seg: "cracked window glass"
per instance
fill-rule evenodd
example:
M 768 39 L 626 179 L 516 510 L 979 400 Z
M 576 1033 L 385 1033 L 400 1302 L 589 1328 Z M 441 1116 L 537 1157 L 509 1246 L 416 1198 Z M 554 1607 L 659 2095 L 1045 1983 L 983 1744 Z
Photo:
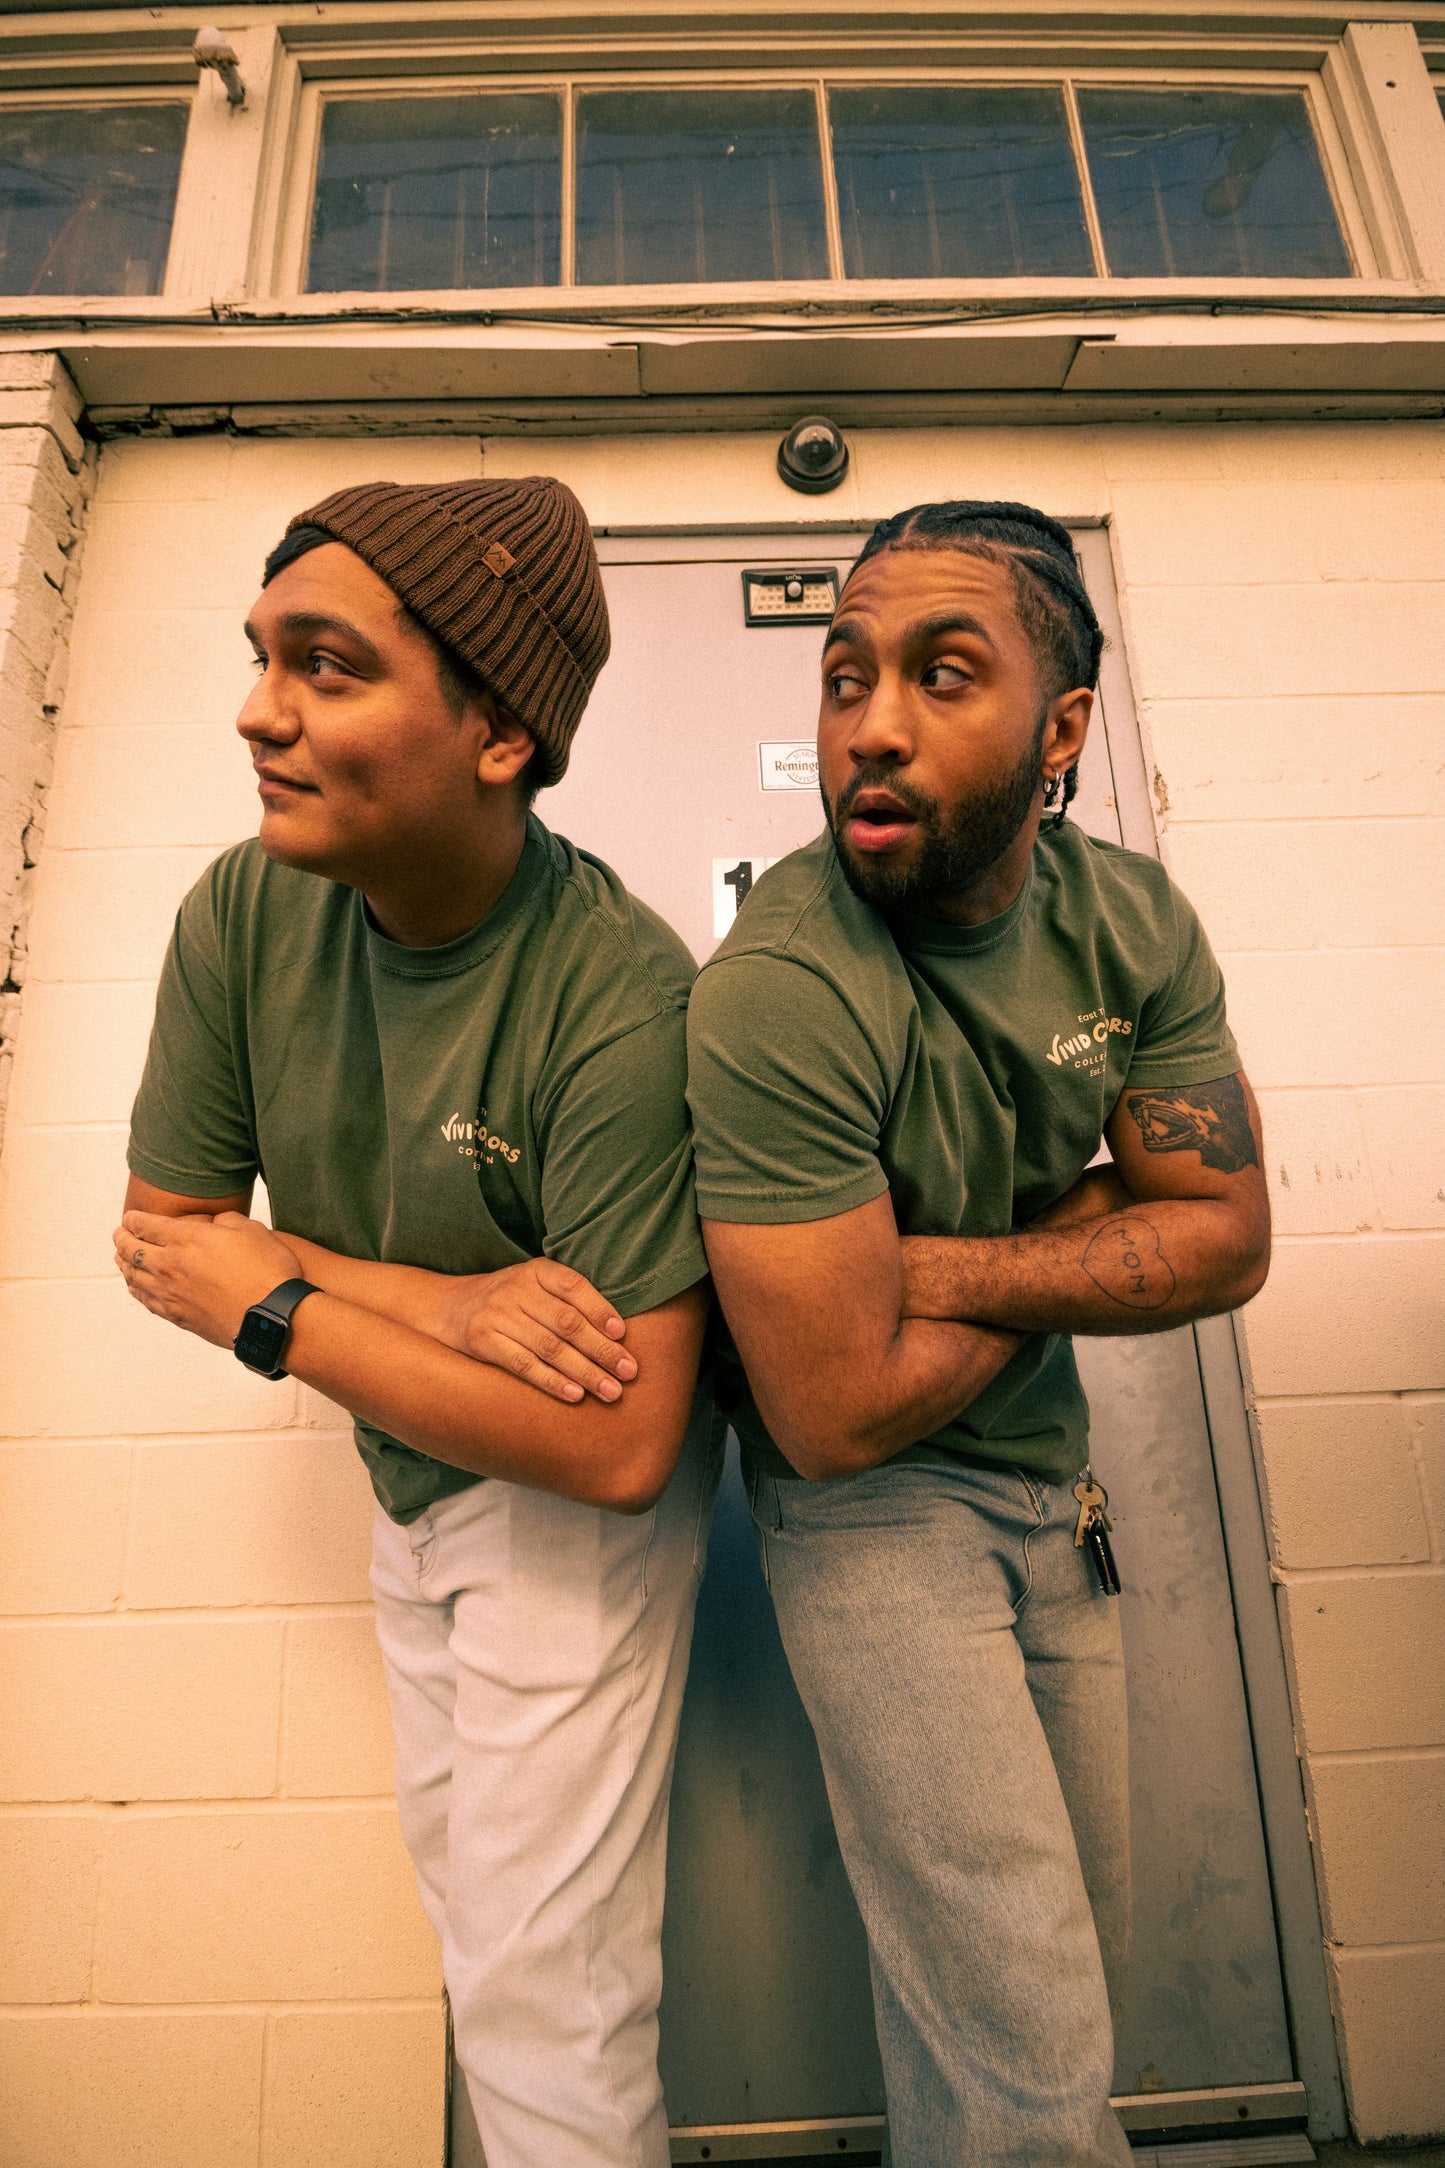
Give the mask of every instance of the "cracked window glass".
M 1066 275 L 1091 276 L 1095 268 L 1063 96 L 1057 87 L 935 87 L 832 90 L 829 102 L 845 274 L 857 278 L 951 278 Z
M 105 107 L 12 107 L 0 109 L 0 292 L 10 295 L 146 295 L 158 292 L 163 283 L 189 106 L 173 103 Z
M 329 100 L 324 108 L 306 285 L 311 292 L 427 290 L 556 285 L 561 277 L 561 101 L 555 92 Z
M 1349 277 L 1353 269 L 1335 215 L 1303 94 L 1252 91 L 1100 89 L 1079 88 L 1078 102 L 1109 274 L 1127 277 Z
M 830 275 L 816 101 L 808 90 L 599 91 L 582 94 L 577 103 L 576 272 L 578 284 L 656 284 L 825 279 Z

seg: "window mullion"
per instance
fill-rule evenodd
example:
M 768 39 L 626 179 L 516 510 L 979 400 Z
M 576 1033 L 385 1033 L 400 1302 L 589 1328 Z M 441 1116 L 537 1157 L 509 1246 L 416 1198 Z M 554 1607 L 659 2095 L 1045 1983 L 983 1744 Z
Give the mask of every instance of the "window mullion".
M 1089 168 L 1081 120 L 1072 77 L 1065 77 L 1062 85 L 1070 138 L 1077 164 L 1085 221 L 1094 255 L 1096 275 L 1102 277 L 1108 276 L 1107 256 Z
M 563 86 L 561 158 L 561 188 L 560 285 L 569 289 L 576 284 L 575 240 L 576 232 L 576 85 L 571 78 Z
M 845 276 L 841 230 L 841 218 L 833 153 L 832 131 L 826 83 L 820 78 L 815 85 L 822 164 L 824 203 L 831 279 L 841 281 Z

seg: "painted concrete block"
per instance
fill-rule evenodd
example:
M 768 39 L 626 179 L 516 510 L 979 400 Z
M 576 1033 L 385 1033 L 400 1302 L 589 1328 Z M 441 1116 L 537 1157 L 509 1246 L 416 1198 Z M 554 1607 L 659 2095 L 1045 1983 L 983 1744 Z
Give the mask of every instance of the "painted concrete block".
M 1336 1999 L 1343 2025 L 1345 2072 L 1354 2131 L 1365 2144 L 1397 2137 L 1429 2137 L 1445 2131 L 1445 1948 L 1331 1953 Z
M 1312 1575 L 1289 1581 L 1280 1592 L 1295 1689 L 1295 1707 L 1305 1750 L 1312 1756 L 1353 1750 L 1445 1747 L 1445 1568 L 1429 1567 L 1343 1577 Z
M 1322 479 L 1297 477 L 1288 484 L 1288 515 L 1282 518 L 1279 479 L 1265 470 L 1248 477 L 1216 481 L 1194 476 L 1115 485 L 1112 494 L 1116 542 L 1127 584 L 1180 586 L 1382 581 L 1405 582 L 1445 578 L 1445 523 L 1439 477 Z
M 0 1788 L 7 1799 L 35 1801 L 224 1799 L 271 1796 L 277 1785 L 283 1630 L 282 1621 L 136 1619 L 122 1616 L 82 1623 L 51 1622 L 0 1626 L 7 1745 L 0 1762 Z
M 1344 952 L 1294 952 L 1234 954 L 1223 958 L 1231 1020 L 1256 1087 L 1353 1087 L 1445 1081 L 1445 950 L 1424 948 Z
M 1018 500 L 1022 496 L 1055 516 L 1101 515 L 1109 509 L 1110 497 L 1105 471 L 1107 432 L 1067 427 L 1047 431 L 984 426 L 959 432 L 907 428 L 848 432 L 858 503 L 869 524 L 914 503 L 949 497 Z
M 422 1911 L 392 1805 L 274 1806 L 247 1811 L 127 1816 L 112 1829 L 103 1874 L 103 1898 L 97 1925 L 95 1991 L 104 2000 L 169 2003 L 241 2001 L 387 2000 L 431 1997 L 440 1991 L 440 1950 Z
M 279 1436 L 159 1439 L 137 1443 L 130 1539 L 124 1581 L 126 1603 L 137 1608 L 370 1602 L 367 1579 L 373 1502 L 365 1471 L 349 1435 L 287 1432 Z
M 7 1533 L 0 1551 L 0 1615 L 107 1612 L 120 1601 L 132 1448 L 127 1441 L 104 1439 L 80 1444 L 0 1444 L 0 1525 Z
M 1220 951 L 1424 947 L 1445 944 L 1445 819 L 1428 820 L 1201 823 L 1170 827 L 1169 868 L 1203 917 L 1215 947 Z
M 6 1925 L 0 1940 L 0 2003 L 37 2005 L 82 2002 L 89 1993 L 93 1929 L 103 1831 L 99 1817 L 72 1815 L 8 1815 L 0 1819 L 0 1914 Z M 0 2158 L 6 2141 L 0 2136 Z
M 27 982 L 157 980 L 180 902 L 216 854 L 208 847 L 146 851 L 95 849 L 67 851 L 54 845 L 51 839 L 37 867 L 33 909 L 29 928 Z
M 268 2070 L 262 2168 L 442 2168 L 445 2152 L 445 2023 L 439 2003 L 433 2007 L 357 2011 L 284 2011 L 273 2020 Z
M 222 503 L 228 498 L 238 441 L 228 435 L 196 435 L 179 439 L 117 440 L 103 447 L 97 491 L 97 513 L 102 516 L 118 505 L 137 503 Z
M 359 1616 L 297 1619 L 291 1623 L 286 1673 L 282 1789 L 290 1797 L 387 1796 L 393 1785 L 393 1747 L 385 1681 L 372 1617 L 369 1612 Z
M 1374 1189 L 1385 1227 L 1404 1229 L 1445 1227 L 1445 1086 L 1371 1091 L 1360 1095 L 1359 1105 Z
M 7 1138 L 5 1158 L 0 1168 L 0 1278 L 107 1277 L 116 1270 L 111 1235 L 121 1212 L 127 1176 L 125 1157 L 127 1132 L 122 1126 L 23 1128 L 16 1123 Z
M 1267 1287 L 1242 1313 L 1256 1391 L 1267 1397 L 1287 1397 L 1438 1389 L 1445 1384 L 1445 1237 L 1425 1236 L 1326 1238 L 1277 1244 Z
M 1374 1201 L 1355 1102 L 1347 1093 L 1326 1091 L 1293 1093 L 1275 1089 L 1261 1095 L 1264 1158 L 1276 1235 L 1356 1232 L 1374 1225 Z
M 58 750 L 49 840 L 62 850 L 103 849 L 123 842 L 128 848 L 209 849 L 212 854 L 257 832 L 260 809 L 249 752 L 231 728 L 218 725 L 131 727 L 63 733 Z
M 1347 1945 L 1445 1942 L 1445 1752 L 1424 1755 L 1314 1764 L 1311 1775 L 1311 1811 L 1316 1834 L 1328 1938 Z
M 1316 1401 L 1308 1403 L 1259 1402 L 1257 1411 L 1266 1473 L 1272 1554 L 1287 1569 L 1423 1562 L 1431 1557 L 1431 1547 L 1404 1404 L 1393 1398 L 1384 1400 Z
M 406 484 L 478 479 L 483 471 L 481 439 L 463 436 L 419 437 L 391 438 L 380 443 L 356 437 L 274 440 L 255 438 L 237 441 L 226 493 L 262 504 L 273 521 L 272 543 L 279 540 L 290 518 L 336 491 L 381 479 Z M 559 471 L 544 463 L 533 463 L 516 470 L 528 474 Z
M 11 1108 L 12 1119 L 31 1125 L 127 1124 L 142 1072 L 154 1009 L 154 987 L 144 983 L 76 984 L 57 985 L 40 982 L 25 989 Z
M 1128 588 L 1128 619 L 1141 689 L 1146 698 L 1220 698 L 1313 693 L 1326 695 L 1438 693 L 1443 666 L 1435 630 L 1445 603 L 1445 584 L 1424 581 L 1390 583 L 1340 582 L 1268 587 Z
M 692 437 L 647 436 L 627 440 L 572 437 L 547 439 L 489 438 L 483 444 L 484 470 L 488 477 L 551 473 L 575 491 L 594 525 L 697 522 L 699 503 L 708 505 L 707 520 L 760 522 L 776 518 L 781 527 L 797 522 L 799 497 L 780 480 L 776 466 L 778 432 L 702 435 Z M 830 517 L 870 523 L 861 508 L 854 474 L 830 497 Z M 891 500 L 885 510 L 900 508 Z
M 256 2168 L 260 2138 L 264 2013 L 210 2011 L 186 2013 L 82 2009 L 42 2012 L 0 2021 L 0 2093 L 6 2101 L 6 2164 L 15 2168 L 201 2168 Z
M 271 1381 L 246 1370 L 227 1349 L 216 1348 L 152 1316 L 135 1303 L 117 1276 L 115 1281 L 59 1281 L 0 1286 L 0 1343 L 28 1351 L 25 1360 L 0 1366 L 0 1437 L 29 1438 L 274 1430 L 288 1427 L 296 1409 L 294 1380 Z
M 149 595 L 135 607 L 98 608 L 85 591 L 76 612 L 63 719 L 67 731 L 96 728 L 201 725 L 231 729 L 254 681 L 252 653 L 243 633 L 244 612 L 231 606 L 212 609 L 169 607 Z M 127 843 L 131 838 L 118 834 L 109 840 Z
M 190 606 L 232 608 L 244 615 L 260 589 L 264 557 L 280 536 L 270 508 L 229 493 L 223 508 L 210 501 L 110 502 L 103 487 L 98 490 L 87 536 L 84 582 L 87 607 L 115 610 L 137 600 L 158 607 Z
M 1418 1464 L 1435 1555 L 1445 1559 L 1445 1400 L 1423 1399 L 1405 1402 L 1410 1433 Z

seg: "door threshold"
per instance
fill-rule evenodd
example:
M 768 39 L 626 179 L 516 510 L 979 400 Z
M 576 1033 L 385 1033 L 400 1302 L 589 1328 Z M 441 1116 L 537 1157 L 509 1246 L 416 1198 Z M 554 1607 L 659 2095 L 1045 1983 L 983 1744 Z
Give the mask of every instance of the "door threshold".
M 1317 2158 L 1308 2137 L 1302 2132 L 1286 2132 L 1275 2135 L 1157 2144 L 1134 2148 L 1131 2168 L 1287 2168 L 1287 2164 L 1310 2164 Z

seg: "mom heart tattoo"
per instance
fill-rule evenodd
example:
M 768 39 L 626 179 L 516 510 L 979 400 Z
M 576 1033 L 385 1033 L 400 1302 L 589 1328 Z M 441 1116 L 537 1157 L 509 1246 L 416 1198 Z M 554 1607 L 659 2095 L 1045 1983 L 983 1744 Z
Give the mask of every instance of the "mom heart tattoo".
M 1107 1220 L 1092 1236 L 1080 1261 L 1083 1269 L 1107 1298 L 1133 1309 L 1153 1310 L 1165 1306 L 1175 1291 L 1176 1276 L 1163 1254 L 1157 1229 L 1148 1220 L 1134 1213 Z

